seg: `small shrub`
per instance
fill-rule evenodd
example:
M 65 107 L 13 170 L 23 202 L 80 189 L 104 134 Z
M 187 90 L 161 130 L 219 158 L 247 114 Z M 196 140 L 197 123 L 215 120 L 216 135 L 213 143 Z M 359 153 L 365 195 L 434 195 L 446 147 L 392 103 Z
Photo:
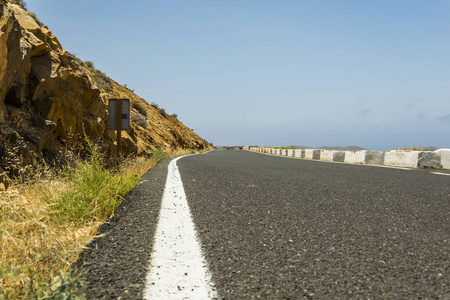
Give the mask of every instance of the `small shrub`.
M 145 107 L 142 103 L 137 100 L 133 100 L 132 102 L 131 100 L 131 107 L 136 109 L 139 113 L 145 117 L 147 117 L 147 112 Z
M 166 112 L 164 108 L 160 108 L 159 111 L 161 115 L 165 116 Z
M 93 69 L 96 69 L 94 67 L 94 63 L 91 61 L 85 61 L 85 63 L 84 61 L 85 65 Z
M 133 113 L 131 116 L 131 121 L 143 128 L 146 129 L 148 129 L 148 122 L 144 116 L 142 114 L 138 113 Z
M 174 113 L 174 114 L 171 115 L 173 118 L 178 119 L 178 115 Z
M 163 159 L 171 157 L 169 156 L 171 155 L 167 153 L 162 150 L 151 150 L 152 154 L 153 154 L 152 158 L 156 160 L 158 162 Z
M 87 161 L 79 164 L 75 170 L 68 173 L 66 175 L 73 185 L 71 189 L 62 194 L 61 200 L 55 203 L 55 208 L 58 214 L 63 216 L 75 223 L 84 221 L 88 219 L 92 220 L 105 219 L 109 218 L 116 210 L 124 195 L 138 184 L 139 178 L 134 176 L 126 177 L 112 173 L 102 167 L 102 157 L 97 146 L 85 136 L 86 148 L 90 156 Z
M 151 104 L 154 108 L 159 109 L 159 105 L 157 103 L 153 102 Z
M 404 151 L 427 151 L 429 150 L 425 150 L 418 146 L 415 145 L 411 147 L 395 148 L 391 150 Z
M 112 83 L 110 78 L 105 74 L 103 72 L 97 71 L 92 77 L 92 78 L 99 89 L 100 89 L 108 93 L 112 91 Z

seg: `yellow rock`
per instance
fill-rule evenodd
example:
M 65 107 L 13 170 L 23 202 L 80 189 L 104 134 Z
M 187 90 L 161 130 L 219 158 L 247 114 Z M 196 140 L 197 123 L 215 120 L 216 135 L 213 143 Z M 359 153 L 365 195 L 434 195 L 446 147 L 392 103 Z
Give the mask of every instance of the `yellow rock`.
M 27 161 L 34 159 L 51 161 L 57 158 L 67 148 L 78 150 L 83 148 L 83 138 L 84 132 L 95 142 L 108 157 L 115 155 L 116 147 L 116 132 L 107 129 L 108 116 L 107 107 L 108 100 L 112 98 L 128 98 L 140 109 L 132 108 L 133 121 L 130 130 L 122 134 L 123 155 L 151 155 L 151 149 L 170 150 L 176 148 L 207 148 L 209 144 L 179 121 L 148 104 L 130 90 L 120 85 L 101 72 L 89 67 L 75 56 L 66 51 L 49 29 L 32 14 L 13 3 L 0 2 L 0 153 L 11 153 L 18 147 L 26 148 Z M 0 167 L 10 167 L 10 157 L 0 155 Z

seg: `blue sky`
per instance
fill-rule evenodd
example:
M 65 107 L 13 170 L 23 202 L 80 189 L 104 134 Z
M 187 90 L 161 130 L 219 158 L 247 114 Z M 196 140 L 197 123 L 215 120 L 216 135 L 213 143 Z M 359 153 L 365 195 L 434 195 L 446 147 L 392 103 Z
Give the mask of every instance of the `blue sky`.
M 96 67 L 121 84 L 125 84 L 148 102 L 156 102 L 169 113 L 177 113 L 180 120 L 207 140 L 217 145 L 249 145 L 272 146 L 299 145 L 315 146 L 355 145 L 378 150 L 417 145 L 450 148 L 450 6 L 450 0 L 381 0 L 373 1 L 351 0 L 226 0 L 157 0 L 153 1 L 77 0 L 26 0 L 27 6 L 55 34 L 66 49 L 84 60 L 93 61 Z

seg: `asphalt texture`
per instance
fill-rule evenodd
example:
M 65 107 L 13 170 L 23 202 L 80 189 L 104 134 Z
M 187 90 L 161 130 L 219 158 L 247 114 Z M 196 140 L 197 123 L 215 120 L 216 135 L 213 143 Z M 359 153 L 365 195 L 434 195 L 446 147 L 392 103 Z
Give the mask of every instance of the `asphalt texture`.
M 450 176 L 436 175 L 429 171 L 405 170 L 293 159 L 243 151 L 217 151 L 204 154 L 185 157 L 177 162 L 197 232 L 220 299 L 450 299 Z M 82 254 L 75 266 L 87 271 L 87 286 L 79 292 L 85 292 L 88 299 L 141 299 L 149 264 L 169 160 L 164 160 L 142 177 L 145 181 L 125 198 L 114 217 L 100 228 L 101 237 L 94 240 Z
M 276 299 L 450 299 L 450 176 L 439 176 L 426 171 L 406 170 L 321 162 L 278 157 L 243 151 L 219 151 L 180 159 L 178 164 L 193 217 L 214 282 L 222 299 L 249 299 L 253 298 Z

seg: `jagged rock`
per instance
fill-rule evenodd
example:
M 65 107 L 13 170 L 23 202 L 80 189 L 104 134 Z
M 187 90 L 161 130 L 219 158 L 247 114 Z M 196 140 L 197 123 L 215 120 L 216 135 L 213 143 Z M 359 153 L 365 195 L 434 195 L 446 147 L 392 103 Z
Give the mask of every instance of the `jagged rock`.
M 133 123 L 130 130 L 122 133 L 122 141 L 123 155 L 151 155 L 151 149 L 198 148 L 207 148 L 209 144 L 176 119 L 161 112 L 156 108 L 148 104 L 130 90 L 118 84 L 101 72 L 93 69 L 65 50 L 51 31 L 33 15 L 14 3 L 4 1 L 0 3 L 0 165 L 10 175 L 15 173 L 11 163 L 13 155 L 18 155 L 23 162 L 37 164 L 43 159 L 52 160 L 65 148 L 78 149 L 82 148 L 84 134 L 97 143 L 103 153 L 110 157 L 116 154 L 116 133 L 107 129 L 108 113 L 107 108 L 108 98 L 127 98 L 138 103 L 143 111 L 139 112 L 132 108 L 132 113 L 137 114 L 144 113 L 145 122 L 148 126 L 143 127 Z

